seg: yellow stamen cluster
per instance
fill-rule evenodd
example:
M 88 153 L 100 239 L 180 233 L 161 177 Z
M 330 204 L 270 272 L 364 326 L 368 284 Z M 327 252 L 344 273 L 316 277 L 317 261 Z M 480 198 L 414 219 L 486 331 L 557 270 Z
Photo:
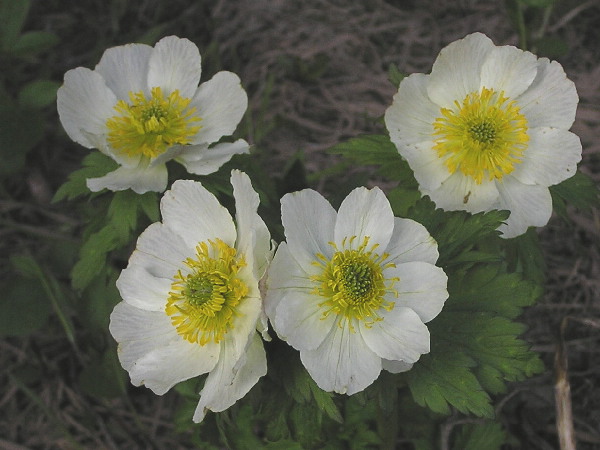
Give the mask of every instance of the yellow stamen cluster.
M 513 171 L 516 164 L 520 163 L 529 141 L 527 120 L 515 103 L 504 96 L 504 91 L 497 92 L 492 89 L 483 88 L 480 92 L 474 92 L 467 95 L 461 105 L 457 100 L 453 109 L 441 108 L 441 116 L 433 124 L 435 140 L 434 147 L 440 158 L 444 158 L 444 162 L 450 173 L 460 170 L 463 174 L 472 178 L 479 184 L 486 178 L 490 180 L 499 179 Z
M 236 250 L 219 239 L 214 241 L 202 242 L 196 248 L 196 259 L 188 258 L 183 262 L 190 270 L 185 274 L 180 270 L 175 274 L 165 309 L 177 331 L 187 341 L 204 345 L 211 341 L 219 343 L 231 327 L 237 306 L 248 293 L 248 287 L 238 276 L 239 270 L 246 265 L 243 255 L 236 258 Z
M 198 132 L 201 127 L 195 124 L 202 119 L 196 115 L 196 108 L 188 108 L 191 99 L 180 96 L 178 89 L 165 97 L 160 87 L 153 87 L 149 99 L 143 92 L 129 93 L 129 103 L 119 99 L 114 108 L 117 114 L 107 120 L 106 125 L 108 129 L 108 143 L 117 151 L 131 157 L 142 155 L 149 158 L 154 158 L 163 153 L 170 147 L 174 145 L 186 145 L 191 143 L 191 138 Z
M 399 279 L 395 277 L 386 279 L 383 274 L 384 269 L 395 267 L 394 263 L 384 263 L 389 256 L 386 252 L 381 255 L 375 252 L 378 244 L 373 245 L 368 249 L 369 237 L 364 237 L 363 242 L 355 249 L 350 249 L 357 236 L 343 239 L 340 249 L 335 243 L 328 243 L 336 250 L 330 260 L 320 253 L 316 255 L 317 259 L 312 263 L 322 268 L 322 272 L 310 278 L 317 284 L 312 293 L 323 297 L 324 301 L 318 305 L 323 309 L 323 318 L 332 313 L 338 315 L 341 319 L 337 324 L 342 325 L 343 320 L 348 320 L 351 331 L 355 329 L 353 323 L 357 320 L 363 321 L 366 326 L 371 326 L 377 321 L 383 320 L 378 313 L 382 309 L 389 311 L 394 308 L 394 302 L 386 301 L 385 296 L 390 293 L 397 297 L 399 293 L 394 289 L 394 285 Z

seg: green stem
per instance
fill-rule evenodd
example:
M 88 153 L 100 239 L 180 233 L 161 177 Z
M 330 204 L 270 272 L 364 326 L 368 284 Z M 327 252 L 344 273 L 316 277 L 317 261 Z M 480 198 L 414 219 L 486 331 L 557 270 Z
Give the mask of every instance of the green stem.
M 517 0 L 516 5 L 516 11 L 517 27 L 519 38 L 519 47 L 523 50 L 527 50 L 527 33 L 525 24 L 523 6 L 521 1 Z

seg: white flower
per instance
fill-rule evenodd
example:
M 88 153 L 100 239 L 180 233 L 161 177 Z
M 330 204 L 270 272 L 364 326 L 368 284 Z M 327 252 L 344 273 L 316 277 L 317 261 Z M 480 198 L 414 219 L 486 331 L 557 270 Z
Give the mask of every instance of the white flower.
M 552 213 L 552 202 L 548 187 L 559 183 L 575 174 L 582 150 L 579 138 L 568 130 L 574 121 L 578 98 L 574 84 L 567 78 L 560 64 L 510 46 L 496 47 L 484 34 L 476 33 L 450 44 L 439 53 L 430 75 L 413 74 L 403 80 L 390 108 L 386 111 L 385 120 L 391 139 L 414 172 L 422 193 L 430 196 L 437 206 L 447 210 L 465 210 L 473 213 L 498 209 L 511 210 L 510 218 L 499 228 L 506 239 L 525 233 L 529 226 L 544 226 Z
M 110 332 L 118 343 L 119 360 L 136 386 L 145 385 L 157 394 L 164 394 L 176 383 L 208 372 L 193 421 L 201 422 L 207 410 L 222 411 L 244 396 L 266 371 L 266 357 L 256 326 L 262 312 L 262 304 L 258 283 L 265 271 L 270 258 L 270 235 L 264 223 L 257 213 L 259 199 L 246 174 L 234 170 L 231 177 L 236 207 L 237 230 L 230 214 L 200 183 L 187 180 L 175 182 L 170 190 L 165 193 L 161 203 L 163 222 L 150 225 L 140 236 L 127 268 L 120 275 L 117 285 L 123 301 L 115 307 L 110 320 Z
M 243 140 L 210 146 L 222 137 L 233 133 L 247 108 L 247 97 L 236 74 L 224 71 L 218 73 L 210 80 L 198 86 L 201 73 L 201 57 L 197 47 L 188 40 L 170 36 L 162 39 L 153 47 L 140 44 L 131 44 L 107 49 L 94 70 L 81 67 L 69 71 L 65 74 L 63 86 L 58 90 L 57 103 L 60 120 L 70 138 L 88 148 L 97 148 L 117 162 L 121 167 L 103 177 L 87 180 L 89 190 L 99 191 L 105 188 L 115 191 L 131 188 L 138 193 L 150 191 L 164 191 L 167 185 L 166 162 L 173 159 L 184 165 L 189 172 L 202 175 L 214 172 L 234 154 L 248 152 L 248 144 Z
M 300 352 L 302 362 L 317 384 L 324 390 L 350 394 L 363 390 L 377 378 L 382 368 L 394 373 L 410 369 L 421 355 L 429 352 L 430 344 L 429 332 L 424 324 L 438 315 L 447 297 L 447 278 L 442 269 L 434 265 L 438 257 L 437 244 L 423 226 L 409 219 L 395 218 L 388 201 L 380 189 L 357 188 L 346 197 L 337 212 L 318 192 L 308 189 L 282 197 L 282 219 L 287 240 L 279 246 L 268 273 L 265 309 L 273 327 L 279 336 Z

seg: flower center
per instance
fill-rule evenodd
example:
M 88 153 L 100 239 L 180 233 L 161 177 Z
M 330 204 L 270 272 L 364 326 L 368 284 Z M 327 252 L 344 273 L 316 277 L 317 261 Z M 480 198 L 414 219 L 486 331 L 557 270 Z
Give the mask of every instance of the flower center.
M 217 238 L 216 241 L 201 242 L 196 248 L 196 258 L 187 258 L 184 263 L 189 269 L 189 273 L 185 274 L 180 270 L 175 274 L 165 309 L 177 331 L 187 341 L 204 345 L 212 340 L 218 344 L 231 327 L 238 305 L 248 292 L 248 287 L 238 276 L 239 270 L 246 265 L 243 257 L 236 258 L 236 250 Z
M 310 278 L 317 284 L 312 293 L 321 296 L 325 299 L 319 306 L 323 309 L 323 318 L 332 313 L 338 315 L 341 319 L 350 321 L 350 329 L 354 330 L 353 323 L 356 319 L 363 321 L 366 326 L 371 326 L 374 322 L 382 320 L 377 312 L 382 308 L 388 311 L 394 307 L 394 303 L 385 300 L 386 294 L 391 293 L 397 298 L 398 294 L 393 286 L 399 279 L 395 277 L 386 279 L 383 274 L 384 269 L 394 267 L 393 263 L 383 263 L 390 255 L 385 253 L 381 255 L 375 252 L 377 244 L 368 248 L 369 237 L 365 237 L 361 245 L 356 249 L 349 249 L 357 236 L 353 236 L 348 239 L 344 237 L 340 250 L 334 242 L 329 244 L 336 250 L 331 259 L 327 259 L 323 254 L 317 254 L 313 264 L 323 268 L 321 273 Z
M 515 103 L 504 96 L 503 91 L 497 92 L 492 89 L 483 88 L 480 92 L 474 92 L 467 95 L 461 105 L 457 100 L 453 109 L 441 108 L 441 116 L 433 122 L 435 141 L 434 148 L 452 174 L 459 170 L 464 174 L 472 178 L 480 185 L 484 178 L 491 180 L 500 179 L 513 171 L 516 164 L 520 163 L 529 140 L 527 121 Z
M 107 120 L 106 125 L 108 129 L 108 143 L 117 151 L 132 157 L 142 155 L 149 158 L 153 158 L 163 153 L 170 147 L 174 145 L 185 145 L 191 143 L 191 138 L 198 132 L 201 127 L 195 124 L 202 119 L 196 115 L 196 108 L 188 108 L 191 99 L 181 97 L 177 89 L 165 98 L 160 87 L 151 88 L 151 95 L 148 99 L 143 92 L 129 93 L 129 103 L 119 99 L 114 108 L 117 114 Z

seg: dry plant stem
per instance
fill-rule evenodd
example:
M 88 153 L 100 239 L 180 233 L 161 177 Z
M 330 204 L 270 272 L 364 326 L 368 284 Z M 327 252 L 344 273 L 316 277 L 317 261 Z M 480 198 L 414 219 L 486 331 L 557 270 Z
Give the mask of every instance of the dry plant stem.
M 559 440 L 560 450 L 576 450 L 576 444 L 574 431 L 571 398 L 571 391 L 568 376 L 568 357 L 566 351 L 564 340 L 564 336 L 569 317 L 567 316 L 561 321 L 559 340 L 555 357 L 555 372 L 556 376 L 555 385 L 556 424 Z

